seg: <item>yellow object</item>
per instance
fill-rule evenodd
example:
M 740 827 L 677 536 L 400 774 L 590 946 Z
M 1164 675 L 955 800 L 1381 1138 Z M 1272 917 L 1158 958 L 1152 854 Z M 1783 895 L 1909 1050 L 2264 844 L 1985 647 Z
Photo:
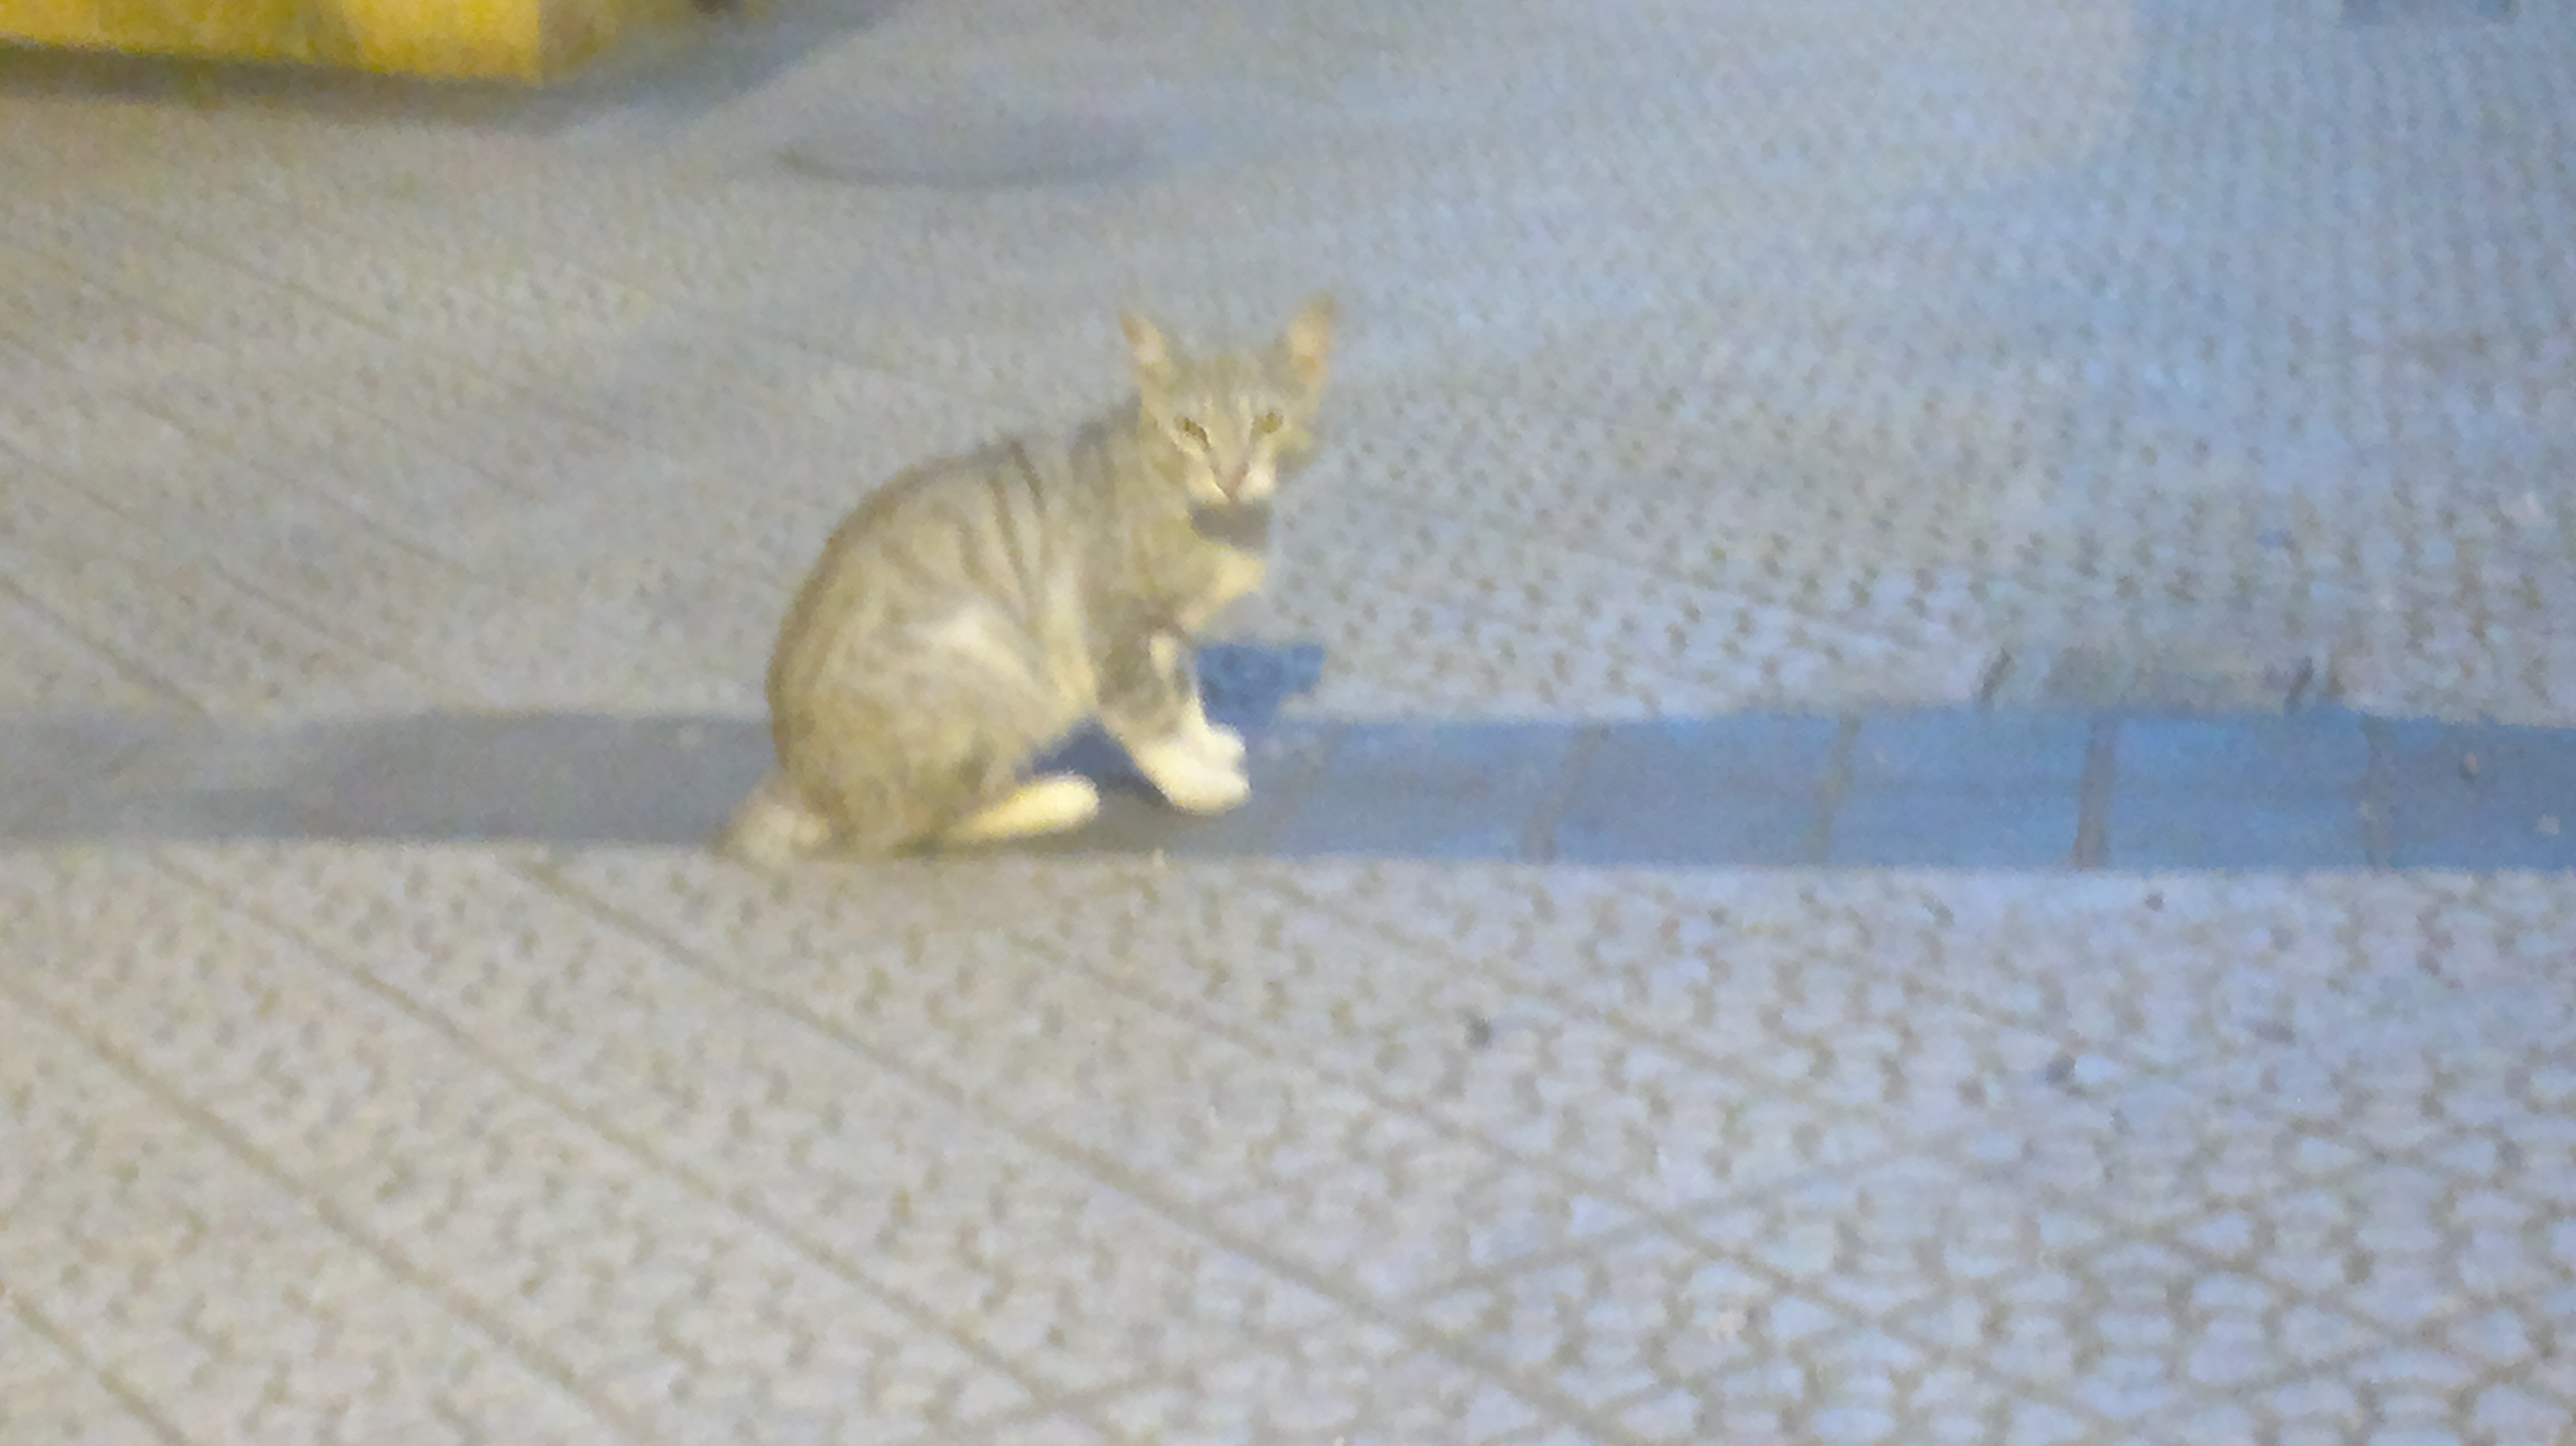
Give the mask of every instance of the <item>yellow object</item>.
M 605 50 L 631 31 L 676 15 L 684 0 L 10 0 L 0 6 L 0 43 L 249 61 L 277 61 L 427 77 L 538 80 L 550 78 Z

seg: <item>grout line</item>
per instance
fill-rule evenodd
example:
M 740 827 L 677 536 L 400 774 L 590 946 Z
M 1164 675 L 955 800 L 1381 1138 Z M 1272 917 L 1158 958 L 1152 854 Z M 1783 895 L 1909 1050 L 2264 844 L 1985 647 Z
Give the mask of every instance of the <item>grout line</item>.
M 2092 723 L 2080 789 L 2078 826 L 2070 857 L 2071 867 L 2088 870 L 2104 868 L 2109 862 L 2107 831 L 2116 778 L 2117 716 L 2097 714 Z
M 1571 804 L 1587 774 L 1592 759 L 1607 738 L 1607 726 L 1597 722 L 1580 727 L 1558 766 L 1553 786 L 1544 792 L 1530 813 L 1518 837 L 1517 862 L 1536 864 L 1554 864 L 1557 852 L 1556 831 L 1564 812 Z
M 1975 697 L 1974 706 L 1979 713 L 1993 712 L 2003 689 L 2014 673 L 2017 659 L 2012 649 L 2006 648 L 1998 651 L 1983 673 Z
M 2301 658 L 2291 683 L 2281 711 L 2287 715 L 2295 715 L 2311 703 L 2322 701 L 2322 697 L 2312 698 L 2310 694 L 2311 687 L 2319 682 L 2318 672 L 2314 658 Z
M 1502 1388 L 1604 1442 L 1632 1442 L 1634 1435 L 1545 1379 L 1530 1377 L 1488 1360 L 1473 1347 L 1407 1312 L 1421 1297 L 1387 1298 L 1329 1272 L 1217 1218 L 1221 1202 L 1189 1203 L 1158 1190 L 1152 1177 L 1112 1156 L 1055 1134 L 1044 1125 L 1015 1111 L 988 1086 L 960 1082 L 933 1062 L 867 1037 L 803 1003 L 732 972 L 702 951 L 624 906 L 541 864 L 522 875 L 662 953 L 721 989 L 788 1018 L 890 1076 L 984 1122 L 993 1131 L 1089 1176 L 1171 1222 L 1338 1307 L 1351 1318 L 1384 1327 L 1411 1346 Z M 1400 1114 L 1528 1169 L 1520 1153 L 1500 1149 L 1479 1135 L 1406 1108 Z M 1090 985 L 1166 1018 L 1207 1028 L 1207 1021 L 1114 986 L 1085 970 Z M 1598 1188 L 1561 1164 L 1543 1173 L 1596 1194 Z M 1214 1032 L 1228 1043 L 1264 1058 L 1278 1058 L 1221 1029 Z M 1315 1077 L 1347 1089 L 1351 1086 L 1336 1074 L 1318 1070 Z
M 1765 1184 L 1729 1190 L 1685 1205 L 1653 1208 L 1614 1185 L 1600 1185 L 1601 1193 L 1624 1201 L 1639 1215 L 1635 1223 L 1514 1260 L 1474 1268 L 1407 1302 L 1420 1305 L 1440 1295 L 1484 1287 L 1512 1278 L 1533 1276 L 1564 1261 L 1598 1261 L 1625 1243 L 1664 1236 L 1705 1257 L 1718 1258 L 1724 1250 L 1699 1232 L 1695 1222 L 1744 1206 L 1786 1199 L 1810 1182 L 1870 1172 L 1909 1153 L 1929 1151 L 1977 1136 L 2016 1105 L 2001 1098 L 1977 1107 L 1977 1117 L 1936 1128 L 1904 1145 L 1810 1168 Z M 1106 988 L 1236 1041 L 1272 1059 L 1291 1058 L 1278 1042 L 1199 1003 L 1163 999 L 1096 969 L 1075 965 Z M 1720 1075 L 1734 1066 L 1688 1040 L 1623 1021 L 1533 980 L 1522 983 L 1572 1016 L 1591 1019 L 1621 1035 L 1672 1051 Z M 1404 948 L 1457 957 L 1446 944 L 1408 938 L 1336 901 L 1320 900 L 1273 880 L 1259 886 L 1276 898 L 1331 912 L 1344 923 Z M 1449 1131 L 1463 1128 L 1423 1108 L 1381 1098 L 1356 1071 L 1318 1065 L 1318 1071 L 1396 1112 Z M 1932 998 L 1991 1025 L 2007 1028 L 2011 1022 L 1995 1012 L 1991 1001 L 1934 986 Z M 2171 1065 L 2137 1062 L 2137 1080 L 2190 1078 L 2214 1067 L 2207 1058 Z M 1568 1173 L 1543 1158 L 1528 1156 L 1479 1129 L 1466 1128 L 1467 1136 L 1532 1168 Z M 2039 1194 L 2060 1204 L 2079 1204 L 2084 1188 L 2042 1183 Z M 2226 1267 L 2224 1259 L 2186 1242 L 2181 1247 L 2214 1270 Z M 1487 1368 L 1510 1385 L 1524 1380 L 1515 1366 L 1498 1360 Z M 1646 1398 L 1632 1394 L 1604 1407 L 1611 1412 Z M 2347 1351 L 2342 1360 L 2371 1349 L 2366 1344 Z M 1746 1262 L 1756 1273 L 1771 1274 L 1761 1262 Z
M 237 243 L 120 206 L 119 215 L 129 224 L 168 239 L 206 263 L 313 304 L 376 340 L 423 346 L 422 338 L 359 300 L 274 271 L 271 259 L 242 253 Z M 491 365 L 487 354 L 461 344 L 438 342 L 425 345 L 437 357 L 487 380 L 535 413 L 588 433 L 607 446 L 624 436 L 623 418 L 595 404 L 542 387 L 539 372 Z M 525 500 L 543 502 L 556 495 L 549 487 L 514 476 L 458 447 L 433 424 L 388 416 L 377 402 L 325 383 L 304 388 L 305 394 L 414 442 Z M 22 235 L 0 238 L 0 246 L 40 259 L 202 339 L 220 341 L 207 327 L 144 291 L 92 277 L 55 243 Z M 814 356 L 897 380 L 910 378 L 886 359 L 831 351 L 816 343 L 768 333 L 755 325 L 753 335 Z M 706 313 L 684 307 L 590 262 L 529 247 L 566 268 L 664 303 L 677 319 L 707 320 Z M 302 203 L 289 203 L 306 222 L 357 242 L 363 239 L 333 218 Z M 954 399 L 955 390 L 936 388 Z
M 149 1100 L 241 1162 L 245 1168 L 299 1204 L 354 1249 L 375 1261 L 389 1276 L 421 1294 L 481 1336 L 519 1359 L 528 1369 L 634 1440 L 659 1442 L 669 1439 L 586 1388 L 568 1363 L 548 1347 L 517 1332 L 434 1272 L 420 1267 L 405 1250 L 367 1229 L 341 1205 L 325 1198 L 196 1094 L 164 1077 L 110 1038 L 101 1035 L 43 990 L 22 984 L 0 988 L 0 994 L 96 1054 Z
M 434 996 L 419 998 L 262 906 L 241 902 L 187 866 L 165 857 L 157 860 L 161 869 L 261 930 L 293 943 L 306 960 L 449 1042 L 450 1046 L 656 1176 L 672 1180 L 704 1202 L 751 1225 L 902 1316 L 911 1318 L 933 1336 L 951 1341 L 973 1361 L 1022 1387 L 1035 1403 L 1051 1403 L 1066 1392 L 1054 1383 L 1029 1373 L 983 1341 L 964 1332 L 934 1308 L 870 1274 L 841 1251 L 767 1210 L 730 1194 L 701 1167 L 651 1148 L 649 1143 L 537 1079 L 499 1048 L 485 1045 Z M 535 889 L 561 894 L 549 884 L 527 879 Z
M 103 641 L 71 619 L 62 609 L 0 570 L 0 595 L 45 620 L 73 644 L 90 650 L 115 673 L 143 691 L 161 698 L 192 717 L 208 718 L 209 712 L 202 700 L 153 671 L 143 661 L 127 655 L 121 648 Z
M 1839 718 L 1826 769 L 1814 792 L 1818 813 L 1801 843 L 1799 865 L 1806 867 L 1823 867 L 1829 857 L 1835 824 L 1849 790 L 1852 762 L 1863 721 L 1861 714 L 1844 714 Z
M 58 470 L 9 450 L 21 460 L 27 476 L 102 513 L 111 537 L 126 534 L 102 549 L 117 562 L 147 575 L 172 552 L 197 563 L 207 575 L 266 613 L 351 655 L 362 664 L 373 664 L 436 687 L 447 679 L 422 679 L 411 660 L 390 654 L 386 648 L 349 630 L 310 604 L 279 595 L 270 584 L 257 580 L 230 548 L 199 540 L 167 546 L 150 531 L 150 523 L 125 504 L 72 481 Z M 481 581 L 448 560 L 431 559 L 466 582 Z M 359 531 L 386 541 L 388 534 L 359 517 Z M 401 551 L 417 550 L 394 539 Z M 84 538 L 95 538 L 98 532 L 85 530 Z M 177 691 L 175 685 L 164 685 L 164 691 Z
M 2361 727 L 2368 744 L 2368 758 L 2357 809 L 2365 824 L 2367 864 L 2373 869 L 2384 870 L 2393 867 L 2393 813 L 2390 796 L 2394 762 L 2385 724 L 2377 718 L 2363 717 Z
M 399 339 L 413 339 L 361 305 L 292 278 L 273 275 L 258 258 L 244 256 L 218 238 L 208 238 L 152 216 L 129 211 L 121 212 L 131 223 L 158 232 L 216 264 L 319 303 L 359 328 Z M 925 386 L 955 400 L 989 404 L 1011 392 L 939 378 L 920 380 L 875 351 L 851 352 L 796 329 L 754 321 L 747 329 L 759 339 L 813 356 Z M 486 373 L 542 411 L 613 441 L 619 434 L 616 417 L 538 391 L 533 381 L 503 370 L 486 368 Z M 681 317 L 704 320 L 711 314 L 701 304 L 680 302 L 585 256 L 567 256 L 514 234 L 510 240 L 570 269 L 653 298 Z M 313 393 L 368 418 L 510 488 L 517 485 L 415 425 L 395 421 L 344 393 L 325 387 Z M 1590 542 L 1561 540 L 1550 544 L 1578 557 L 1642 567 L 1651 574 L 1696 589 L 1707 589 L 1706 580 Z M 97 283 L 202 336 L 204 329 L 175 315 L 148 296 Z M 308 201 L 292 203 L 300 216 L 345 236 L 356 235 L 334 217 L 318 214 Z M 1890 643 L 1907 644 L 1906 630 L 1870 625 L 1852 629 Z M 21 240 L 18 247 L 69 268 L 69 260 L 41 243 Z M 441 354 L 469 365 L 477 359 L 465 349 L 442 347 Z M 1420 512 L 1424 509 L 1392 495 L 1379 501 L 1401 511 Z
M 340 488 L 312 486 L 271 462 L 253 456 L 201 424 L 183 422 L 153 400 L 154 384 L 139 380 L 110 387 L 103 394 L 138 409 L 199 444 L 204 450 L 307 501 L 336 509 L 389 544 L 429 561 L 464 571 L 470 560 L 451 555 L 439 541 L 398 520 L 378 515 Z M 430 426 L 414 421 L 397 421 L 340 388 L 326 383 L 299 387 L 299 394 L 364 423 L 392 438 L 418 443 L 421 448 L 526 501 L 544 501 L 549 494 L 456 450 Z M 160 233 L 203 260 L 257 284 L 310 302 L 380 341 L 400 342 L 418 340 L 375 323 L 351 304 L 289 279 L 276 277 L 229 252 L 210 249 L 150 218 L 127 214 L 130 224 Z M 36 239 L 0 236 L 0 249 L 14 251 L 96 287 L 140 312 L 209 343 L 225 340 L 201 321 L 185 316 L 151 294 L 93 276 L 51 243 Z M 526 390 L 511 374 L 444 347 L 436 354 L 506 386 Z M 586 425 L 611 440 L 615 432 L 552 405 L 552 415 Z
M 145 1397 L 126 1380 L 78 1348 L 53 1321 L 28 1300 L 24 1290 L 0 1293 L 6 1309 L 31 1333 L 53 1346 L 58 1353 L 98 1383 L 100 1389 L 167 1446 L 188 1446 L 188 1438 Z
M 1197 857 L 1232 858 L 1272 856 L 1273 842 L 1297 822 L 1312 803 L 1316 787 L 1331 770 L 1350 731 L 1350 725 L 1328 720 L 1282 727 L 1276 718 L 1262 727 L 1264 733 L 1285 739 L 1306 732 L 1312 739 L 1305 762 L 1281 783 L 1282 802 L 1258 832 L 1252 848 L 1221 855 L 1189 855 Z

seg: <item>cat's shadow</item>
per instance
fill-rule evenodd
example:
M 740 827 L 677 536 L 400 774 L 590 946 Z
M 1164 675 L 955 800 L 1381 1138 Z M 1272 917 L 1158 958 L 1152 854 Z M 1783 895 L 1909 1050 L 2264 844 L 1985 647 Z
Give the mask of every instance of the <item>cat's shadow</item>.
M 737 715 L 494 714 L 434 712 L 259 728 L 221 726 L 202 719 L 141 716 L 0 720 L 0 847 L 127 841 L 346 841 L 692 847 L 703 844 L 773 764 L 767 720 Z M 1210 716 L 1257 738 L 1272 730 L 1282 704 L 1314 687 L 1322 672 L 1321 647 L 1214 644 L 1200 651 L 1202 682 Z M 1077 768 L 1093 776 L 1111 798 L 1104 824 L 1174 818 L 1114 744 L 1090 732 L 1067 742 L 1048 766 Z
M 1269 646 L 1213 643 L 1200 648 L 1197 663 L 1206 712 L 1211 720 L 1251 735 L 1267 730 L 1286 701 L 1312 691 L 1321 679 L 1323 649 L 1316 645 Z M 1159 804 L 1160 794 L 1135 767 L 1126 751 L 1095 726 L 1084 728 L 1039 763 L 1039 772 L 1080 772 L 1101 786 L 1105 794 Z

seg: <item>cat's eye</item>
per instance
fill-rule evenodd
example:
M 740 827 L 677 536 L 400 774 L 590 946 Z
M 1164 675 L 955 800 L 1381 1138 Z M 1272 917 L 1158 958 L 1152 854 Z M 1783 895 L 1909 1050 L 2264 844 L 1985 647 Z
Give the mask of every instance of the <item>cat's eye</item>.
M 1209 445 L 1210 440 L 1209 435 L 1202 425 L 1193 420 L 1183 419 L 1175 424 L 1178 431 L 1193 444 L 1203 448 Z
M 1277 411 L 1263 413 L 1255 422 L 1255 431 L 1262 435 L 1276 434 L 1284 426 L 1285 420 Z

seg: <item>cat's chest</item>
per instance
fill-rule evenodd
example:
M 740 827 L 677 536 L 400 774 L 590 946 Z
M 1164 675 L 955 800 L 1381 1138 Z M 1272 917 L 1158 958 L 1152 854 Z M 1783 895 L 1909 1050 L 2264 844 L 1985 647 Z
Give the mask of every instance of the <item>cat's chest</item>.
M 1195 632 L 1219 611 L 1259 589 L 1266 580 L 1271 519 L 1268 504 L 1244 504 L 1228 507 L 1198 507 L 1191 513 L 1186 566 L 1179 568 L 1182 596 L 1175 599 L 1184 629 Z
M 1229 550 L 1215 560 L 1210 569 L 1205 599 L 1206 613 L 1211 614 L 1259 590 L 1266 581 L 1267 559 L 1265 554 Z

